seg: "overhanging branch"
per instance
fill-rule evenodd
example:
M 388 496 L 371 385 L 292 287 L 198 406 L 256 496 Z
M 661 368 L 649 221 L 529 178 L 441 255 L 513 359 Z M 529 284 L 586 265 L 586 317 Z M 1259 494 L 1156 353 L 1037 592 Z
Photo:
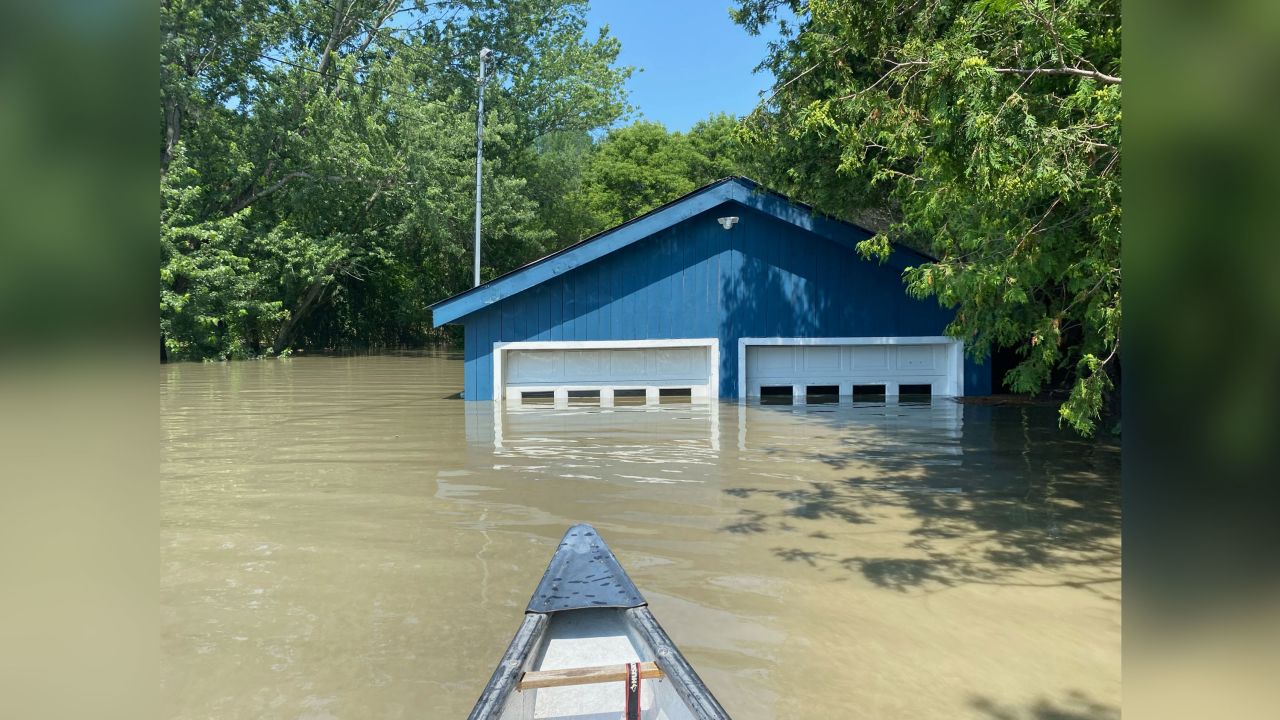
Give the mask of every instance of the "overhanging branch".
M 1009 68 L 993 68 L 994 72 L 1002 74 L 1011 74 L 1028 76 L 1037 75 L 1068 75 L 1092 78 L 1107 84 L 1121 84 L 1121 77 L 1109 75 L 1094 70 L 1066 67 L 1059 68 L 1033 68 L 1029 69 Z

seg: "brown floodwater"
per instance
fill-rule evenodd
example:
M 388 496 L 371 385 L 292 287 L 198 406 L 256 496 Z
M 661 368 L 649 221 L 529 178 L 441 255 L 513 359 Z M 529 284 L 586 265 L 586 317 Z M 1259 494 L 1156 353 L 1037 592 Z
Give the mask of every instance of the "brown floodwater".
M 1115 718 L 1120 700 L 1119 448 L 1059 431 L 1053 408 L 971 406 L 940 399 L 930 403 L 758 406 L 733 403 L 503 408 L 451 398 L 463 384 L 458 354 L 162 365 L 161 598 L 162 695 L 167 716 L 178 718 L 464 718 L 521 620 L 521 613 L 564 529 L 574 522 L 592 522 L 608 541 L 664 626 L 734 718 Z

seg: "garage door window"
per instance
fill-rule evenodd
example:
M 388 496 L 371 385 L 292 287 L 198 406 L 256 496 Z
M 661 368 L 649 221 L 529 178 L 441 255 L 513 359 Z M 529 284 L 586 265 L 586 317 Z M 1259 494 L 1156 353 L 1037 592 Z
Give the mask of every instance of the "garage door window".
M 796 402 L 820 401 L 829 396 L 862 400 L 905 397 L 927 400 L 933 396 L 963 395 L 963 347 L 960 341 L 940 336 L 911 337 L 779 338 L 742 338 L 739 342 L 739 397 L 775 400 L 783 394 L 793 395 Z
M 717 390 L 718 341 L 714 339 L 678 339 L 651 341 L 553 341 L 494 343 L 494 376 L 495 398 L 519 400 L 547 393 L 556 401 L 609 404 L 621 397 L 638 397 L 647 402 L 702 400 L 711 397 Z

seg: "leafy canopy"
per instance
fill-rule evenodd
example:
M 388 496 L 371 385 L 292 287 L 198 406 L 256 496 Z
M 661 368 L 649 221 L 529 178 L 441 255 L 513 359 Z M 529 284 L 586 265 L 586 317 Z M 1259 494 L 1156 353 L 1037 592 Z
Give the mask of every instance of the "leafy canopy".
M 475 140 L 475 59 L 481 46 L 494 48 L 493 79 L 486 89 L 485 274 L 491 277 L 550 249 L 559 233 L 547 226 L 529 182 L 540 138 L 559 133 L 585 133 L 608 126 L 629 111 L 622 85 L 631 69 L 617 66 L 618 42 L 605 32 L 586 34 L 585 3 L 562 0 L 444 0 L 304 0 L 282 3 L 255 0 L 170 0 L 162 5 L 160 129 L 161 151 L 161 333 L 166 351 L 178 358 L 252 357 L 300 346 L 316 348 L 421 344 L 431 333 L 426 305 L 469 286 Z
M 721 113 L 698 123 L 686 133 L 669 132 L 659 123 L 642 121 L 612 131 L 597 145 L 584 170 L 582 202 L 593 214 L 594 228 L 600 230 L 622 223 L 717 179 L 744 172 L 745 154 L 736 134 L 737 120 Z
M 1071 388 L 1059 411 L 1063 421 L 1085 434 L 1092 432 L 1117 378 L 1121 312 L 1120 205 L 1121 136 L 1120 9 L 1118 0 L 976 0 L 971 2 L 872 0 L 739 0 L 734 18 L 752 33 L 779 21 L 783 36 L 761 65 L 779 78 L 773 95 L 745 120 L 744 131 L 752 144 L 769 149 L 765 177 L 770 183 L 802 196 L 829 212 L 849 218 L 875 214 L 877 235 L 859 248 L 867 255 L 884 257 L 892 240 L 927 251 L 940 259 L 910 269 L 904 276 L 909 292 L 957 309 L 949 333 L 965 340 L 970 353 L 981 358 L 994 347 L 1014 348 L 1020 360 L 1003 380 L 1012 391 L 1036 393 L 1060 378 Z

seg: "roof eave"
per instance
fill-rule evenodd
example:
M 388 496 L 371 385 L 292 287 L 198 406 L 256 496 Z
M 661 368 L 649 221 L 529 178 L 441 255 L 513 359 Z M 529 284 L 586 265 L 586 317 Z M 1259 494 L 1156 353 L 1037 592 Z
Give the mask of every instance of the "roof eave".
M 736 202 L 833 241 L 850 246 L 875 234 L 868 229 L 818 213 L 812 207 L 765 188 L 749 178 L 729 177 L 700 188 L 623 224 L 597 234 L 487 282 L 430 306 L 435 327 L 453 323 L 475 312 L 675 225 L 698 214 L 727 202 Z M 915 255 L 926 261 L 932 260 L 920 253 L 895 245 L 891 264 L 905 267 L 908 261 L 904 253 Z
M 474 312 L 658 232 L 731 199 L 730 188 L 741 187 L 726 179 L 700 189 L 623 224 L 610 229 L 431 306 L 435 327 L 450 323 Z

